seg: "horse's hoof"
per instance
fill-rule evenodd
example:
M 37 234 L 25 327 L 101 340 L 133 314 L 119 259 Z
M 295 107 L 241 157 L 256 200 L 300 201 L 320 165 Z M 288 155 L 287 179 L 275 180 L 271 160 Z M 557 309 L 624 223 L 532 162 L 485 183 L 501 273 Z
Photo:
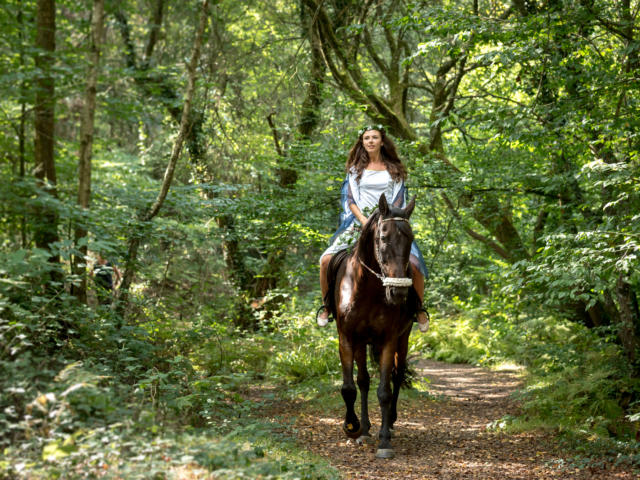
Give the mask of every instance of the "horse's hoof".
M 370 444 L 374 442 L 373 438 L 369 435 L 360 435 L 362 436 L 358 437 L 356 441 L 358 445 Z
M 359 422 L 355 423 L 357 424 L 347 423 L 343 424 L 343 430 L 346 435 L 350 438 L 354 439 L 358 439 L 360 437 L 362 430 L 362 428 Z
M 393 449 L 382 449 L 378 448 L 375 457 L 381 459 L 389 459 L 394 458 L 395 454 Z

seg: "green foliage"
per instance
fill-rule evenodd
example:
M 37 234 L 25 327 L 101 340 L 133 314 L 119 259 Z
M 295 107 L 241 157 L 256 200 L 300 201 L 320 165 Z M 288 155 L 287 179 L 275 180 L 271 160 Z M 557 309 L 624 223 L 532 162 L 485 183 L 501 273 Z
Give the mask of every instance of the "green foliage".
M 306 316 L 281 328 L 282 342 L 291 346 L 287 349 L 282 349 L 271 356 L 267 365 L 267 372 L 275 378 L 294 385 L 301 382 L 316 382 L 320 383 L 331 377 L 337 378 L 340 367 L 339 360 L 336 354 L 338 350 L 337 334 L 332 327 L 329 331 L 318 331 L 313 324 L 313 319 Z M 302 321 L 306 325 L 301 325 Z
M 254 385 L 259 395 L 264 383 L 275 385 L 292 382 L 300 395 L 318 394 L 314 384 L 325 382 L 330 375 L 338 376 L 335 337 L 325 340 L 326 351 L 319 349 L 309 355 L 324 354 L 327 365 L 307 370 L 314 357 L 300 354 L 289 355 L 291 341 L 298 343 L 310 337 L 320 340 L 324 332 L 311 329 L 308 316 L 285 323 L 285 315 L 264 324 L 264 329 L 250 336 L 237 330 L 231 323 L 200 319 L 183 321 L 182 334 L 173 329 L 173 338 L 162 333 L 162 306 L 145 309 L 138 328 L 120 326 L 109 310 L 98 310 L 64 349 L 68 357 L 85 358 L 71 362 L 56 354 L 47 359 L 16 355 L 13 362 L 2 360 L 12 375 L 3 379 L 2 391 L 4 446 L 0 475 L 13 478 L 52 478 L 65 472 L 73 478 L 92 472 L 112 478 L 156 475 L 160 478 L 192 472 L 207 472 L 221 478 L 337 478 L 337 474 L 322 461 L 299 451 L 287 436 L 276 432 L 292 427 L 284 421 L 269 423 L 260 420 L 262 402 L 251 399 L 249 388 Z M 47 369 L 34 370 L 34 360 L 47 365 Z M 275 401 L 274 394 L 264 393 L 264 401 Z M 68 313 L 78 306 L 67 305 Z
M 193 431 L 171 436 L 141 432 L 129 423 L 120 423 L 109 427 L 82 431 L 45 445 L 41 459 L 26 459 L 12 448 L 5 451 L 5 460 L 0 460 L 0 474 L 8 478 L 86 478 L 87 474 L 107 478 L 184 478 L 191 475 L 212 475 L 216 478 L 232 479 L 241 478 L 289 479 L 318 479 L 339 478 L 336 472 L 320 459 L 303 455 L 295 445 L 273 432 L 271 426 L 256 424 L 251 428 L 238 428 L 231 434 L 221 437 L 212 437 L 201 431 Z

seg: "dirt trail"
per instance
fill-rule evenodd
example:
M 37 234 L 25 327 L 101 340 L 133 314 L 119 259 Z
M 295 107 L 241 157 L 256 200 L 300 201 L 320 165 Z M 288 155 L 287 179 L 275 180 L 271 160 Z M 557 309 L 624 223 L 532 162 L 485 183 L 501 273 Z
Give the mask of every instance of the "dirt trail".
M 607 470 L 606 468 L 574 470 L 559 469 L 563 456 L 553 437 L 541 433 L 505 434 L 488 430 L 487 425 L 506 415 L 518 413 L 518 407 L 509 395 L 521 384 L 515 372 L 495 372 L 467 365 L 454 365 L 433 361 L 419 361 L 418 374 L 431 380 L 430 391 L 437 399 L 405 400 L 401 394 L 399 405 L 399 416 L 393 441 L 396 457 L 391 460 L 378 460 L 374 457 L 376 445 L 361 446 L 345 438 L 341 431 L 342 409 L 319 412 L 302 411 L 298 413 L 297 432 L 299 443 L 309 450 L 324 457 L 348 479 L 400 479 L 404 480 L 425 479 L 548 479 L 565 478 L 630 479 L 639 477 L 620 468 Z M 372 429 L 374 437 L 380 422 L 375 392 L 377 385 L 373 385 L 370 397 Z

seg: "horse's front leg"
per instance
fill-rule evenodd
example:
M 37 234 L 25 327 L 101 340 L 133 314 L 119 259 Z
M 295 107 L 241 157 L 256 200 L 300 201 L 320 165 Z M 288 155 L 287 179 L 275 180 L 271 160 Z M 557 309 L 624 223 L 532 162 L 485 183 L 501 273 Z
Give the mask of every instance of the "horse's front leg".
M 342 336 L 340 336 L 340 344 L 339 348 L 343 375 L 343 383 L 341 392 L 346 408 L 345 420 L 343 426 L 343 430 L 347 436 L 354 439 L 359 437 L 361 432 L 361 426 L 355 411 L 354 406 L 357 395 L 356 387 L 353 378 L 353 370 L 354 354 L 352 345 Z
M 392 376 L 393 390 L 392 402 L 390 409 L 390 428 L 393 429 L 395 421 L 397 420 L 397 403 L 401 387 L 405 381 L 407 370 L 407 364 L 406 360 L 408 351 L 408 342 L 410 331 L 409 330 L 399 338 L 397 349 L 394 359 L 395 365 Z
M 391 423 L 391 406 L 393 398 L 391 387 L 391 378 L 393 367 L 395 348 L 395 342 L 389 342 L 383 346 L 380 362 L 380 383 L 377 392 L 379 402 L 381 410 L 382 423 L 379 435 L 379 442 L 376 454 L 376 458 L 393 458 L 395 455 L 390 443 L 391 435 L 390 431 Z
M 355 359 L 358 369 L 357 384 L 360 391 L 361 401 L 361 421 L 362 429 L 360 437 L 358 439 L 359 442 L 369 442 L 371 438 L 369 431 L 371 426 L 368 411 L 368 394 L 370 386 L 370 376 L 367 369 L 367 365 L 366 344 L 361 344 L 355 348 Z

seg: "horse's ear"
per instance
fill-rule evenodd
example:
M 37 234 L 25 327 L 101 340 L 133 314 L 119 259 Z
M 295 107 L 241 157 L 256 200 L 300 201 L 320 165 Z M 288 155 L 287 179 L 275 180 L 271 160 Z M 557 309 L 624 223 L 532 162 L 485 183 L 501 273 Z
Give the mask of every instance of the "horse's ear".
M 415 194 L 408 203 L 405 209 L 405 214 L 407 218 L 409 218 L 414 210 L 416 197 Z
M 383 217 L 389 214 L 389 206 L 387 202 L 385 194 L 383 193 L 380 197 L 378 205 L 379 209 L 380 212 Z

